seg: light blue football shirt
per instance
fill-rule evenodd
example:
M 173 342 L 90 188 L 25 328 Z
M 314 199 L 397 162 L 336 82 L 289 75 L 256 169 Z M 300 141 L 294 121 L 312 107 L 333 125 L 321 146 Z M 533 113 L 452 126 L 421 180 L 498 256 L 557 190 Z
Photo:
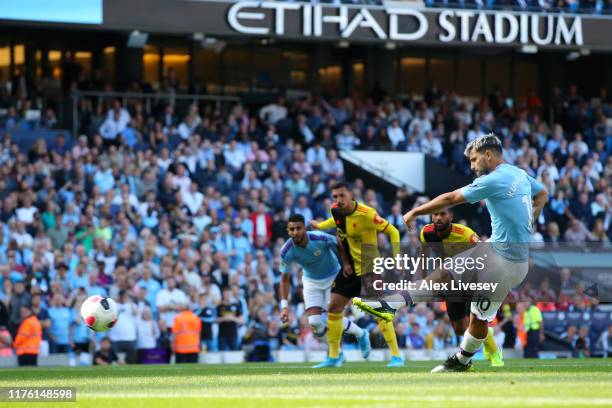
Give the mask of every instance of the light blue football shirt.
M 506 244 L 504 245 L 492 245 L 504 258 L 516 262 L 526 261 L 528 257 L 528 250 L 527 245 L 531 240 L 531 227 L 533 219 L 532 197 L 539 193 L 543 188 L 542 184 L 527 174 L 524 170 L 506 163 L 502 163 L 491 173 L 479 177 L 471 184 L 462 188 L 461 193 L 468 202 L 473 203 L 484 200 L 491 217 L 492 231 L 490 242 Z
M 320 231 L 309 231 L 306 233 L 308 241 L 307 245 L 303 248 L 294 244 L 292 239 L 287 240 L 281 249 L 281 254 L 280 271 L 288 274 L 291 263 L 294 262 L 301 266 L 304 272 L 304 277 L 315 280 L 320 280 L 330 278 L 336 275 L 340 269 L 340 264 L 334 250 L 337 246 L 337 237 Z

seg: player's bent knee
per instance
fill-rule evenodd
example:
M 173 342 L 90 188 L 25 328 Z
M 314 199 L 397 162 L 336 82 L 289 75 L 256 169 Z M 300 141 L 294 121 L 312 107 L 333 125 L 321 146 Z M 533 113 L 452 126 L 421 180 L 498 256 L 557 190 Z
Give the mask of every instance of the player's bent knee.
M 324 336 L 326 332 L 326 328 L 323 322 L 322 317 L 319 313 L 318 315 L 312 315 L 308 317 L 308 322 L 311 327 L 313 331 L 313 333 L 316 337 L 320 337 Z

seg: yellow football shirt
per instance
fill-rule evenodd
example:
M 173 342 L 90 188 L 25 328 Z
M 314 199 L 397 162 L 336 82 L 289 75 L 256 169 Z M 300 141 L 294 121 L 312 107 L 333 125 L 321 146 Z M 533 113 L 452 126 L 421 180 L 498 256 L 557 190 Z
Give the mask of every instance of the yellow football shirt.
M 420 232 L 420 241 L 424 244 L 431 244 L 430 247 L 439 256 L 453 256 L 466 250 L 480 240 L 478 236 L 471 228 L 464 225 L 456 223 L 452 223 L 450 229 L 445 236 L 438 236 L 434 224 L 431 223 L 424 226 Z
M 342 243 L 347 254 L 352 263 L 353 268 L 357 276 L 362 276 L 362 245 L 367 248 L 368 252 L 372 251 L 376 252 L 378 243 L 377 238 L 378 232 L 385 232 L 389 226 L 389 222 L 378 215 L 375 209 L 360 203 L 355 202 L 353 210 L 349 214 L 345 214 L 334 204 L 331 209 L 332 216 L 326 220 L 318 224 L 318 229 L 329 229 L 336 228 L 338 236 Z M 377 255 L 368 253 L 368 258 Z

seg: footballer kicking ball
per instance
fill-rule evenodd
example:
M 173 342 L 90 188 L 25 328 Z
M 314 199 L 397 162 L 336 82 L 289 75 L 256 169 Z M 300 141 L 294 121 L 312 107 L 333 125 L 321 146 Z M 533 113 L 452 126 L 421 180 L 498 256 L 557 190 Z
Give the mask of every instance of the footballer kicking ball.
M 106 298 L 98 295 L 94 295 L 86 299 L 81 306 L 81 316 L 88 327 L 92 330 L 98 332 L 103 332 L 107 331 L 114 326 L 117 320 L 117 304 L 110 298 Z

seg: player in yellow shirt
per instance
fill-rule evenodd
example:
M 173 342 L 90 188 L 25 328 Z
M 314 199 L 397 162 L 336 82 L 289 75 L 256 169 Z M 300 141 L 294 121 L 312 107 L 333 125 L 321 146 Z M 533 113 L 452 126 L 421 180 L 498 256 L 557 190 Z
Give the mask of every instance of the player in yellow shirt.
M 439 258 L 453 257 L 479 242 L 479 237 L 472 229 L 464 225 L 453 222 L 453 210 L 446 208 L 432 214 L 432 223 L 425 225 L 421 230 L 419 235 L 426 257 L 429 257 L 432 251 Z M 446 300 L 446 306 L 451 324 L 457 336 L 463 336 L 468 327 L 470 312 L 470 301 L 450 301 Z M 494 367 L 500 367 L 504 365 L 502 353 L 498 348 L 493 337 L 493 329 L 489 328 L 487 337 L 484 342 L 484 354 Z M 372 305 L 380 302 L 370 302 L 364 299 L 356 298 L 352 302 L 362 310 L 386 320 L 392 319 L 394 311 L 383 308 L 376 308 Z
M 340 182 L 332 186 L 331 191 L 334 202 L 331 210 L 332 216 L 326 220 L 319 223 L 312 221 L 310 226 L 316 229 L 329 229 L 336 228 L 338 238 L 344 247 L 343 272 L 338 274 L 331 291 L 331 299 L 328 309 L 328 324 L 329 358 L 332 362 L 343 357 L 340 350 L 343 310 L 350 299 L 361 295 L 362 283 L 362 275 L 370 271 L 363 270 L 362 257 L 362 244 L 376 250 L 378 243 L 378 232 L 384 233 L 389 237 L 394 253 L 399 252 L 400 232 L 391 224 L 377 214 L 376 210 L 353 200 L 352 195 L 346 183 Z M 392 321 L 377 319 L 379 327 L 390 349 L 392 358 L 387 367 L 400 367 L 404 365 L 404 361 L 400 353 Z
M 453 222 L 453 210 L 448 208 L 431 214 L 432 223 L 425 225 L 420 232 L 420 240 L 424 245 L 425 252 L 430 251 L 443 258 L 454 256 L 466 250 L 471 246 L 479 242 L 479 237 L 472 229 L 464 225 Z M 470 301 L 446 301 L 446 306 L 449 319 L 456 335 L 463 336 L 469 324 L 470 308 Z M 487 336 L 483 344 L 483 353 L 492 366 L 497 367 L 504 366 L 502 351 L 498 349 L 493 336 L 493 328 L 489 327 Z

